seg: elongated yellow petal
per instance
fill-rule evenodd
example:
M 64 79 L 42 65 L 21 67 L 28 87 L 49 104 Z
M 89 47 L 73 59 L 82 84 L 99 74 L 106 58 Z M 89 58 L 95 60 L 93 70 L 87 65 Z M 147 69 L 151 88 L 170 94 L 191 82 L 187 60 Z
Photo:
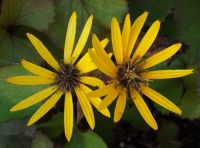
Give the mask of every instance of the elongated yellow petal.
M 120 90 L 118 89 L 112 89 L 109 93 L 103 100 L 101 103 L 98 108 L 100 110 L 104 109 L 110 105 L 117 97 L 119 93 Z
M 182 44 L 178 43 L 176 44 L 175 44 L 165 49 L 164 49 L 161 51 L 146 59 L 143 63 L 143 68 L 146 69 L 158 64 L 166 60 L 172 56 L 180 49 L 181 45 Z
M 123 54 L 124 60 L 125 60 L 128 47 L 128 43 L 130 34 L 131 26 L 130 14 L 127 14 L 125 18 L 124 24 L 122 32 L 122 40 Z
M 83 90 L 79 88 L 75 88 L 75 91 L 77 95 L 78 99 L 79 102 L 83 112 L 89 125 L 91 128 L 92 129 L 94 129 L 95 125 L 95 122 L 93 110 L 91 105 L 87 97 L 86 96 L 86 95 L 83 91 Z
M 52 55 L 40 40 L 33 35 L 29 33 L 26 34 L 30 41 L 37 51 L 42 58 L 52 67 L 57 71 L 61 70 L 60 69 L 60 67 L 58 63 Z
M 116 18 L 115 17 L 112 19 L 111 26 L 111 33 L 112 43 L 114 55 L 116 60 L 118 64 L 122 64 L 123 60 L 123 55 L 122 44 L 122 40 L 120 28 L 118 22 Z
M 138 37 L 145 22 L 148 15 L 148 12 L 145 12 L 137 18 L 133 24 L 130 31 L 130 35 L 128 44 L 128 48 L 126 53 L 126 57 L 124 58 L 126 61 L 127 62 L 130 58 L 131 54 L 133 50 Z
M 153 43 L 156 38 L 157 35 L 160 27 L 160 20 L 159 22 L 158 20 L 154 22 L 150 27 L 141 41 L 134 54 L 133 55 L 132 59 L 130 60 L 134 61 L 137 57 L 139 61 L 145 54 L 149 49 Z
M 80 72 L 80 74 L 82 74 L 90 72 L 96 69 L 97 69 L 96 65 L 93 63 L 91 58 L 90 57 L 89 52 L 87 52 L 81 59 L 77 64 L 76 66 Z M 109 53 L 108 56 L 111 57 L 112 57 L 112 53 Z M 92 49 L 93 51 L 95 50 L 93 49 Z
M 51 86 L 51 87 L 44 89 L 26 98 L 20 102 L 10 109 L 11 112 L 22 110 L 27 108 L 39 102 L 40 102 L 45 99 L 51 95 L 57 90 L 58 90 L 58 87 L 56 86 Z
M 68 141 L 70 141 L 71 137 L 72 137 L 73 127 L 74 114 L 73 111 L 73 102 L 71 92 L 66 92 L 65 96 L 65 100 L 64 115 L 64 123 L 65 135 Z
M 40 76 L 43 77 L 51 79 L 56 79 L 54 78 L 58 75 L 57 74 L 49 70 L 37 65 L 27 61 L 23 59 L 21 62 L 22 66 L 27 70 L 32 73 Z
M 54 94 L 40 107 L 33 115 L 28 122 L 28 126 L 29 126 L 35 123 L 36 122 L 42 117 L 53 107 L 54 107 L 54 106 L 60 98 L 62 96 L 63 92 L 59 90 Z
M 107 64 L 103 61 L 102 61 L 101 57 L 98 56 L 95 52 L 90 49 L 89 50 L 90 58 L 92 59 L 93 63 L 97 66 L 100 71 L 109 76 L 114 78 L 116 75 L 116 71 L 112 71 Z
M 65 41 L 64 52 L 64 63 L 66 64 L 70 64 L 71 60 L 71 56 L 73 49 L 75 39 L 76 29 L 77 17 L 76 12 L 73 12 L 70 18 L 67 29 Z
M 96 66 L 92 61 L 92 60 L 89 55 L 89 52 L 87 52 L 78 62 L 76 65 L 76 66 L 79 70 L 81 74 L 89 72 L 94 70 L 98 68 Z M 108 39 L 107 37 L 106 39 L 102 40 L 101 43 L 103 48 L 105 48 L 105 47 L 107 44 L 109 40 Z
M 116 67 L 112 60 L 111 60 L 109 56 L 104 49 L 101 44 L 99 40 L 95 34 L 92 36 L 92 40 L 93 48 L 94 48 L 97 55 L 101 58 L 104 63 L 108 65 L 108 66 L 112 71 L 116 71 Z
M 55 81 L 56 80 L 41 77 L 39 76 L 15 76 L 13 77 L 7 78 L 7 81 L 14 84 L 23 85 L 37 85 L 54 83 Z
M 114 122 L 118 122 L 121 118 L 124 112 L 126 104 L 126 91 L 122 91 L 119 95 L 119 97 L 118 97 L 114 113 Z
M 103 48 L 104 49 L 107 45 L 109 41 L 109 40 L 110 39 L 106 38 L 102 40 L 101 39 L 101 44 Z
M 82 83 L 94 86 L 100 87 L 104 86 L 104 82 L 97 78 L 93 77 L 86 76 L 82 76 L 81 78 L 80 76 L 80 80 Z
M 145 120 L 147 124 L 155 130 L 159 129 L 158 128 L 158 126 L 155 120 L 148 107 L 138 92 L 134 89 L 133 90 L 132 99 L 138 110 L 142 116 L 144 120 Z
M 145 73 L 141 76 L 145 79 L 166 79 L 173 78 L 182 77 L 190 74 L 193 73 L 193 69 L 189 69 L 187 70 L 164 70 L 150 71 L 146 73 Z
M 141 89 L 144 95 L 145 95 L 150 99 L 158 104 L 171 111 L 180 115 L 182 114 L 182 111 L 174 104 L 169 100 L 154 90 L 146 86 L 142 85 L 141 84 Z
M 87 52 L 79 61 L 76 65 L 76 66 L 80 72 L 82 74 L 92 71 L 98 68 L 96 66 L 92 61 L 92 60 L 89 55 L 89 52 Z
M 87 41 L 88 37 L 90 33 L 91 28 L 93 19 L 93 15 L 91 15 L 88 19 L 85 25 L 81 34 L 78 42 L 72 55 L 72 63 L 75 63 L 77 59 L 81 53 Z
M 99 97 L 96 98 L 92 97 L 88 97 L 89 100 L 92 105 L 93 105 L 97 110 L 99 106 L 102 101 Z M 101 113 L 105 116 L 110 118 L 111 116 L 109 110 L 106 108 L 102 110 L 100 110 L 100 114 Z M 81 89 L 87 94 L 91 92 L 92 92 L 92 90 L 86 86 L 84 85 L 80 85 Z
M 106 95 L 111 92 L 114 88 L 114 84 L 112 83 L 111 83 L 107 85 L 92 92 L 87 95 L 90 97 L 101 97 Z

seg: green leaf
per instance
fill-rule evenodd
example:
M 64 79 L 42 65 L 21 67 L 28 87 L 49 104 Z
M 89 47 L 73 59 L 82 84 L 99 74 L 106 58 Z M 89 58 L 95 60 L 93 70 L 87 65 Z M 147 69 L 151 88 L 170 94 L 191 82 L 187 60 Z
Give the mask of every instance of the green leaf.
M 149 13 L 149 17 L 147 21 L 149 25 L 150 24 L 154 21 L 158 19 L 162 21 L 164 21 L 167 15 L 171 13 L 172 7 L 173 9 L 174 0 L 167 0 L 163 1 L 157 0 L 147 0 L 149 1 L 141 0 L 130 0 L 129 3 L 129 7 L 132 20 L 134 20 L 145 11 L 148 11 Z
M 165 20 L 162 24 L 160 30 L 160 35 L 163 36 L 167 36 L 171 41 L 172 39 L 175 40 L 176 38 L 177 32 L 176 19 L 175 21 L 174 15 L 170 14 L 171 15 L 166 16 Z
M 69 144 L 68 142 L 64 147 L 65 148 L 94 148 L 96 146 L 99 148 L 107 148 L 107 147 L 103 140 L 94 132 L 90 130 L 84 133 L 82 133 L 76 130 L 74 130 L 72 138 Z
M 186 79 L 184 79 L 186 91 L 184 95 L 181 99 L 180 105 L 183 113 L 182 118 L 186 118 L 192 120 L 196 119 L 200 117 L 200 107 L 199 96 L 197 90 L 197 74 L 193 74 L 190 76 L 184 78 Z
M 38 105 L 34 106 L 22 111 L 15 112 L 11 112 L 9 111 L 12 106 L 29 96 L 45 87 L 45 85 L 39 86 L 22 86 L 13 84 L 6 82 L 6 78 L 13 76 L 20 75 L 25 75 L 29 74 L 28 72 L 23 69 L 20 65 L 14 65 L 12 66 L 6 66 L 2 68 L 0 68 L 0 109 L 1 109 L 0 116 L 0 122 L 12 119 L 18 119 L 26 117 L 31 115 L 36 109 L 37 106 L 38 108 Z
M 189 44 L 189 49 L 187 50 L 190 55 L 190 59 L 192 60 L 197 56 L 198 49 L 200 48 L 199 40 L 200 40 L 199 34 L 200 32 L 199 28 L 200 24 L 200 18 L 199 20 L 200 12 L 200 1 L 198 0 L 177 0 L 175 4 L 175 13 L 177 29 L 178 29 L 177 39 L 182 40 L 180 41 L 185 42 L 188 46 Z M 190 62 L 190 60 L 189 61 L 186 62 Z
M 53 1 L 51 0 L 42 0 L 44 1 L 36 0 L 3 0 L 1 7 L 0 22 L 0 66 L 11 64 L 19 62 L 22 58 L 26 58 L 35 62 L 41 62 L 41 59 L 33 48 L 33 47 L 27 39 L 28 38 L 24 39 L 25 37 L 26 32 L 33 32 L 34 30 L 41 31 L 47 30 L 49 26 L 54 20 L 55 13 Z
M 115 103 L 112 103 L 108 108 L 111 114 L 111 118 L 108 118 L 99 113 L 97 110 L 94 110 L 95 118 L 95 127 L 94 131 L 107 143 L 115 142 L 114 141 L 114 128 L 115 128 L 117 124 L 116 125 L 113 121 L 113 117 L 112 116 L 114 113 Z
M 63 120 L 64 118 L 64 114 L 60 112 L 58 113 L 54 115 L 53 115 L 51 120 L 45 123 L 37 125 L 39 126 L 37 127 L 41 130 L 51 138 L 55 138 L 59 136 L 60 134 L 64 132 L 64 124 Z
M 54 144 L 52 142 L 47 136 L 38 131 L 37 133 L 36 131 L 36 136 L 34 140 L 33 141 L 31 148 L 54 148 Z
M 126 6 L 126 2 L 125 2 L 122 0 L 112 0 L 108 1 L 104 0 L 100 1 L 96 0 L 88 0 L 84 2 L 82 7 L 85 7 L 85 11 L 89 14 L 93 14 L 95 18 L 99 25 L 107 29 L 111 28 L 110 27 L 112 17 L 116 17 L 120 20 L 122 20 L 124 16 L 124 14 L 127 10 Z M 103 10 L 105 11 L 100 11 Z M 106 6 L 105 4 L 106 2 Z
M 49 30 L 47 34 L 52 40 L 59 49 L 63 50 L 65 37 L 68 23 L 70 17 L 73 11 L 77 11 L 77 26 L 76 41 L 77 41 L 84 26 L 86 22 L 90 15 L 94 14 L 93 27 L 92 25 L 93 32 L 99 35 L 104 35 L 103 38 L 105 38 L 105 36 L 107 29 L 110 33 L 110 23 L 113 16 L 115 16 L 121 21 L 124 17 L 127 10 L 127 6 L 125 1 L 123 0 L 108 0 L 110 1 L 104 0 L 75 0 L 71 1 L 67 0 L 59 0 L 61 1 L 56 1 L 56 19 L 55 23 L 51 25 Z M 89 38 L 87 43 L 91 43 L 91 39 Z
M 6 27 L 15 26 L 27 26 L 35 29 L 40 31 L 47 30 L 50 23 L 51 24 L 54 20 L 55 13 L 54 10 L 54 5 L 52 1 L 52 0 L 7 0 L 3 0 L 2 4 L 2 8 L 0 18 L 0 24 L 1 24 Z
M 159 147 L 166 148 L 179 148 L 180 144 L 178 140 L 178 129 L 177 125 L 172 122 L 170 122 L 166 120 L 162 120 L 162 126 L 159 132 L 157 140 L 159 141 Z
M 36 63 L 41 62 L 41 58 L 40 57 L 36 52 L 36 51 L 33 47 L 29 42 L 28 40 L 22 39 L 18 37 L 13 35 L 14 36 L 9 35 L 4 29 L 0 27 L 0 62 L 0 66 L 17 63 L 18 62 L 23 58 L 27 59 Z
M 33 136 L 34 138 L 35 132 L 35 128 L 34 126 L 27 128 L 26 123 L 25 121 L 19 120 L 10 120 L 12 121 L 1 123 L 0 126 L 0 147 L 3 148 L 13 148 L 11 147 L 20 148 L 24 148 L 31 147 Z

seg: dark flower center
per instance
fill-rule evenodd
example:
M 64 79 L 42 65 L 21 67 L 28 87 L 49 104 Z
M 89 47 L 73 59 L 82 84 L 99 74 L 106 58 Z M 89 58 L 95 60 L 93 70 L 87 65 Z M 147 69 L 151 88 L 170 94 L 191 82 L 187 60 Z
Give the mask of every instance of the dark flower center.
M 61 90 L 65 92 L 68 91 L 73 91 L 73 90 L 77 85 L 78 87 L 80 80 L 79 82 L 80 71 L 74 66 L 76 65 L 68 64 L 60 64 L 61 69 L 57 76 L 56 80 L 56 84 Z
M 117 77 L 117 79 L 121 86 L 125 88 L 131 89 L 132 88 L 136 88 L 134 89 L 139 90 L 139 84 L 142 83 L 147 85 L 148 83 L 148 81 L 147 80 L 143 80 L 141 77 L 141 73 L 145 71 L 146 70 L 143 70 L 141 66 L 138 64 L 133 63 L 129 62 L 118 66 Z

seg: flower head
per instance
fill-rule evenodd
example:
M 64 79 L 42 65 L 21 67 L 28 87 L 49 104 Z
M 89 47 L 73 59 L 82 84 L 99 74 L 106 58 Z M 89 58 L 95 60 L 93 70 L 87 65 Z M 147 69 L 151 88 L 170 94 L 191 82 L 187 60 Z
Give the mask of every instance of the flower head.
M 97 86 L 99 87 L 105 85 L 102 81 L 94 77 L 87 76 L 87 73 L 97 68 L 92 62 L 87 52 L 79 61 L 77 60 L 83 49 L 85 45 L 89 35 L 91 28 L 92 24 L 93 16 L 89 17 L 84 27 L 76 46 L 74 48 L 74 43 L 76 31 L 76 19 L 77 17 L 76 12 L 73 12 L 70 18 L 67 30 L 64 51 L 64 60 L 59 64 L 52 55 L 39 39 L 38 39 L 33 35 L 27 32 L 27 36 L 32 44 L 40 55 L 54 70 L 52 71 L 24 60 L 21 61 L 22 66 L 27 70 L 36 75 L 32 76 L 19 76 L 11 77 L 7 79 L 8 82 L 20 85 L 36 85 L 49 84 L 52 85 L 32 95 L 15 105 L 10 111 L 18 111 L 29 107 L 35 104 L 45 100 L 44 104 L 38 109 L 30 119 L 28 123 L 29 126 L 33 124 L 37 121 L 49 111 L 58 101 L 62 95 L 65 95 L 64 112 L 64 118 L 65 134 L 68 141 L 70 141 L 72 135 L 74 118 L 74 113 L 73 102 L 76 102 L 76 100 L 71 99 L 74 93 L 77 96 L 77 103 L 79 103 L 90 127 L 93 129 L 95 125 L 95 122 L 93 110 L 91 104 L 97 108 L 101 102 L 101 98 L 89 98 L 85 95 L 93 91 L 86 85 Z M 108 117 L 111 115 L 107 109 L 101 111 L 102 114 Z M 102 47 L 107 45 L 108 40 L 106 39 L 101 42 Z
M 107 83 L 107 85 L 90 93 L 89 96 L 94 97 L 99 97 L 106 96 L 102 102 L 99 107 L 99 110 L 105 109 L 108 106 L 117 98 L 117 101 L 114 113 L 114 123 L 120 120 L 123 114 L 128 96 L 130 96 L 135 105 L 145 121 L 154 129 L 158 129 L 157 124 L 148 107 L 142 97 L 143 94 L 153 101 L 171 111 L 178 114 L 181 114 L 181 110 L 175 105 L 170 101 L 162 95 L 149 87 L 150 80 L 159 79 L 164 79 L 180 77 L 185 76 L 192 73 L 193 69 L 183 70 L 165 70 L 149 71 L 148 69 L 166 60 L 172 56 L 180 49 L 181 45 L 180 43 L 175 44 L 155 54 L 148 58 L 143 59 L 143 57 L 147 52 L 153 43 L 158 33 L 160 26 L 160 21 L 155 21 L 150 27 L 138 45 L 136 47 L 136 42 L 139 35 L 147 17 L 148 13 L 144 12 L 141 16 L 138 17 L 132 25 L 131 24 L 129 13 L 126 17 L 123 27 L 122 34 L 117 20 L 113 17 L 111 24 L 111 33 L 112 45 L 115 59 L 115 63 L 109 58 L 106 52 L 100 43 L 96 35 L 93 35 L 92 41 L 94 49 L 90 49 L 89 53 L 92 60 L 101 72 L 102 72 L 111 78 Z

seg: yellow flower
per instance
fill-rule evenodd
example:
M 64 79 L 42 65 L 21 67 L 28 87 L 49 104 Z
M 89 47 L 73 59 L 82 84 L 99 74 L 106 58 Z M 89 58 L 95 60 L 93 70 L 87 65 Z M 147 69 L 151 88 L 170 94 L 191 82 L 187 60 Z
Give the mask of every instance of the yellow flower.
M 74 50 L 73 49 L 76 31 L 76 19 L 77 17 L 76 12 L 73 12 L 69 21 L 66 36 L 64 50 L 64 60 L 59 64 L 41 41 L 31 34 L 27 33 L 28 38 L 39 54 L 55 71 L 51 71 L 42 67 L 29 62 L 25 60 L 22 60 L 21 63 L 24 68 L 37 76 L 19 76 L 11 77 L 7 79 L 8 82 L 20 85 L 33 85 L 50 84 L 51 86 L 40 91 L 27 98 L 20 102 L 11 109 L 11 111 L 18 111 L 29 107 L 35 104 L 45 100 L 44 104 L 38 109 L 30 119 L 28 123 L 28 126 L 32 125 L 48 112 L 58 101 L 61 97 L 61 96 L 65 94 L 64 113 L 64 119 L 65 135 L 68 141 L 70 141 L 72 135 L 74 118 L 74 113 L 72 95 L 74 91 L 77 96 L 77 101 L 80 105 L 88 123 L 91 128 L 93 129 L 95 125 L 95 122 L 93 110 L 91 104 L 97 108 L 101 102 L 101 98 L 89 98 L 85 95 L 92 91 L 87 85 L 95 86 L 99 87 L 105 85 L 102 81 L 94 77 L 87 76 L 86 73 L 96 69 L 96 66 L 92 63 L 88 52 L 78 61 L 77 60 L 83 49 L 85 45 L 89 35 L 92 26 L 93 16 L 90 16 L 85 25 L 78 41 Z M 110 117 L 109 109 L 105 109 L 100 112 L 105 116 Z M 108 42 L 108 39 L 106 39 L 101 42 L 101 45 L 105 47 Z
M 180 77 L 185 76 L 192 73 L 193 69 L 183 70 L 166 70 L 148 71 L 147 69 L 152 67 L 166 60 L 172 56 L 180 49 L 181 45 L 180 43 L 175 44 L 157 53 L 150 57 L 143 60 L 142 59 L 151 46 L 155 39 L 158 33 L 160 27 L 160 23 L 157 19 L 150 27 L 136 48 L 136 41 L 144 24 L 148 14 L 149 13 L 145 12 L 137 18 L 135 22 L 131 25 L 129 13 L 126 17 L 123 27 L 122 34 L 117 20 L 113 17 L 111 24 L 111 33 L 112 45 L 115 58 L 116 64 L 109 58 L 104 48 L 100 43 L 96 35 L 93 35 L 92 42 L 94 49 L 89 49 L 89 53 L 92 60 L 101 72 L 102 72 L 112 78 L 107 85 L 88 94 L 93 97 L 99 97 L 106 96 L 102 102 L 99 107 L 99 110 L 105 109 L 108 106 L 116 99 L 117 99 L 116 105 L 114 113 L 114 122 L 118 122 L 121 118 L 123 114 L 128 96 L 131 96 L 132 100 L 140 113 L 149 126 L 156 130 L 158 129 L 157 124 L 142 97 L 143 94 L 158 104 L 173 112 L 177 114 L 181 114 L 181 110 L 169 100 L 154 90 L 148 87 L 149 82 L 154 79 L 164 79 Z M 134 53 L 131 52 L 135 49 Z

